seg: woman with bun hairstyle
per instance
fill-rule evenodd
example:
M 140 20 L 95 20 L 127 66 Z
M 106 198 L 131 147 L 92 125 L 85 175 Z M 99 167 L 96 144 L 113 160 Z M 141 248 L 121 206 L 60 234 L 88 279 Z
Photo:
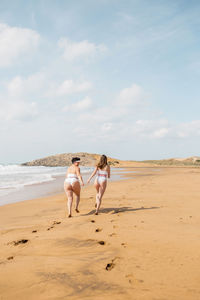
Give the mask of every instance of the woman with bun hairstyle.
M 82 185 L 83 187 L 84 183 L 80 172 L 79 164 L 80 162 L 80 158 L 78 157 L 73 157 L 72 160 L 72 165 L 68 167 L 67 173 L 66 174 L 66 178 L 64 182 L 64 189 L 68 199 L 68 210 L 69 214 L 68 217 L 72 217 L 72 208 L 73 196 L 73 192 L 76 196 L 76 203 L 75 210 L 78 214 L 79 212 L 78 207 L 80 200 L 80 196 L 81 186 Z
M 110 178 L 110 167 L 107 162 L 107 158 L 106 155 L 102 155 L 95 169 L 89 178 L 87 182 L 88 184 L 92 178 L 97 174 L 97 176 L 94 184 L 97 192 L 96 197 L 96 203 L 95 207 L 96 207 L 95 215 L 99 215 L 98 214 L 101 204 L 102 198 L 106 189 L 107 183 L 107 178 Z

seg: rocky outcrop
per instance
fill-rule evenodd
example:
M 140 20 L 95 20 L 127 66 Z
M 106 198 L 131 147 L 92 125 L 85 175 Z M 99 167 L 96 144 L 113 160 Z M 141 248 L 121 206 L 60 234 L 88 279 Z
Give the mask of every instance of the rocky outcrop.
M 21 164 L 24 166 L 46 166 L 50 167 L 65 166 L 70 166 L 72 157 L 77 156 L 81 158 L 81 166 L 92 166 L 96 165 L 97 161 L 99 161 L 100 155 L 98 154 L 93 154 L 82 152 L 77 153 L 68 153 L 58 154 L 35 160 Z M 192 156 L 194 157 L 182 158 L 175 158 L 160 160 L 152 160 L 140 161 L 120 160 L 113 158 L 108 157 L 108 162 L 111 166 L 116 167 L 145 167 L 150 166 L 148 167 L 155 166 L 173 166 L 171 167 L 180 166 L 195 166 L 200 167 L 200 156 Z
M 24 166 L 48 166 L 52 167 L 61 166 L 67 166 L 71 164 L 71 158 L 77 156 L 81 158 L 81 165 L 84 166 L 94 166 L 97 162 L 99 160 L 100 156 L 99 154 L 92 154 L 81 152 L 79 153 L 66 153 L 49 156 L 44 158 L 38 159 L 28 162 L 21 164 Z M 109 163 L 114 166 L 119 164 L 119 161 L 115 159 L 111 158 L 109 158 Z

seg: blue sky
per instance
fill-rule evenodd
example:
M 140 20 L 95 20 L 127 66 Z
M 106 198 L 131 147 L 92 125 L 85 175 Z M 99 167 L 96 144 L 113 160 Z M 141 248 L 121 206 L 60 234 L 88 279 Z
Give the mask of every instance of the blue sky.
M 200 151 L 200 98 L 199 84 L 200 66 L 200 1 L 144 1 L 101 0 L 53 1 L 49 0 L 27 1 L 0 1 L 0 6 L 0 138 L 1 142 L 0 153 L 0 163 L 10 163 L 21 162 L 57 153 L 86 151 L 105 154 L 124 159 L 143 160 L 198 155 Z

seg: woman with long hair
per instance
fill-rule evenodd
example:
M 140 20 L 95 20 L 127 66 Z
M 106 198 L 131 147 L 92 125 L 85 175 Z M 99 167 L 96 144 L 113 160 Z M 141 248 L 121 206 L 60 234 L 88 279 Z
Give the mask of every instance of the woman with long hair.
M 110 167 L 108 164 L 106 155 L 102 155 L 95 169 L 89 178 L 87 182 L 88 184 L 92 178 L 97 174 L 97 176 L 94 184 L 97 192 L 96 197 L 96 206 L 95 204 L 96 210 L 95 215 L 99 215 L 98 214 L 101 204 L 102 198 L 106 189 L 107 183 L 107 178 L 110 178 Z
M 64 189 L 68 199 L 68 210 L 69 214 L 68 217 L 72 217 L 72 208 L 73 196 L 73 192 L 76 196 L 76 203 L 75 210 L 78 214 L 79 212 L 78 207 L 80 200 L 80 196 L 81 186 L 82 185 L 83 187 L 84 183 L 80 172 L 79 164 L 80 162 L 80 158 L 78 157 L 73 157 L 72 160 L 72 165 L 70 166 L 69 167 L 66 174 L 66 178 L 64 182 Z

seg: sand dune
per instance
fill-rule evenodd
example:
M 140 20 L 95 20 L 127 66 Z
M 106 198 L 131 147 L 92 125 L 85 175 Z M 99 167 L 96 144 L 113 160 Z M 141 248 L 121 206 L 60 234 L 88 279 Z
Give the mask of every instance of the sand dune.
M 139 174 L 130 174 L 133 178 L 123 181 L 109 183 L 104 199 L 100 215 L 94 217 L 94 188 L 90 186 L 83 189 L 80 210 L 80 214 L 73 213 L 73 219 L 66 218 L 66 199 L 64 194 L 7 205 L 0 208 L 1 245 L 0 250 L 0 299 L 108 299 L 132 299 L 159 300 L 163 299 L 194 300 L 200 299 L 200 293 L 199 280 L 200 276 L 199 263 L 200 256 L 199 211 L 200 206 L 199 197 L 199 189 L 200 171 L 192 168 L 178 169 L 162 169 L 156 172 L 150 169 L 141 169 Z

